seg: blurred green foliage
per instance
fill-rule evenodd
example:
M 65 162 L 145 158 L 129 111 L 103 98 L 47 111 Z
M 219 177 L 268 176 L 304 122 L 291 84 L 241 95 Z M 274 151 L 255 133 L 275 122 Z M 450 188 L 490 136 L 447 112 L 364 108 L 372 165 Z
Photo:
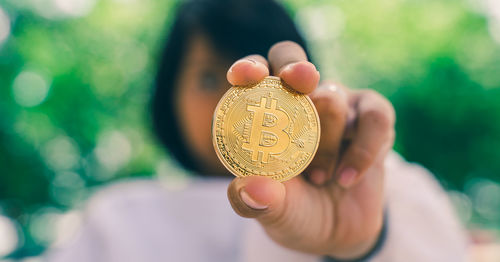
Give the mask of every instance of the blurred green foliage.
M 129 0 L 86 0 L 87 5 L 68 5 L 59 0 L 33 1 L 1 0 L 0 7 L 8 18 L 10 34 L 4 43 L 0 42 L 0 212 L 14 219 L 20 225 L 22 237 L 15 257 L 38 254 L 54 239 L 40 234 L 34 223 L 48 210 L 64 211 L 80 206 L 96 186 L 122 178 L 153 175 L 166 157 L 152 136 L 147 108 L 155 68 L 170 21 L 174 14 L 177 1 Z M 419 162 L 431 170 L 449 189 L 461 191 L 467 222 L 500 228 L 500 201 L 491 200 L 500 195 L 500 130 L 500 47 L 495 40 L 491 23 L 500 18 L 491 17 L 479 0 L 430 0 L 324 1 L 289 0 L 284 3 L 309 41 L 323 78 L 332 78 L 354 88 L 372 88 L 384 94 L 393 102 L 398 115 L 396 149 L 410 161 Z M 499 190 L 489 192 L 484 203 L 484 191 L 476 189 L 477 181 Z

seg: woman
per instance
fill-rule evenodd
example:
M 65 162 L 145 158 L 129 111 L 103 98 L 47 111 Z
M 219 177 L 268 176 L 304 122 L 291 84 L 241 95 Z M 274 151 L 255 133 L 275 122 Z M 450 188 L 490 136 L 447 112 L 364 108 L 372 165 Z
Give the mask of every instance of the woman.
M 320 74 L 310 60 L 305 43 L 283 8 L 271 0 L 198 0 L 184 3 L 179 9 L 168 39 L 160 66 L 152 105 L 154 128 L 160 140 L 179 163 L 196 175 L 187 187 L 179 191 L 168 190 L 155 181 L 138 181 L 119 184 L 104 190 L 92 199 L 86 210 L 85 223 L 74 241 L 47 254 L 48 259 L 54 261 L 366 261 L 460 261 L 465 259 L 466 241 L 445 194 L 430 174 L 420 167 L 406 163 L 391 150 L 393 144 L 395 116 L 391 104 L 378 93 L 368 90 L 352 90 L 332 82 L 320 81 Z M 213 150 L 210 131 L 213 112 L 218 101 L 229 86 L 256 83 L 268 75 L 277 75 L 297 91 L 309 95 L 318 110 L 322 133 L 317 156 L 303 174 L 283 183 L 263 177 L 235 178 L 224 169 Z M 242 219 L 232 212 L 230 206 L 239 215 L 253 220 Z

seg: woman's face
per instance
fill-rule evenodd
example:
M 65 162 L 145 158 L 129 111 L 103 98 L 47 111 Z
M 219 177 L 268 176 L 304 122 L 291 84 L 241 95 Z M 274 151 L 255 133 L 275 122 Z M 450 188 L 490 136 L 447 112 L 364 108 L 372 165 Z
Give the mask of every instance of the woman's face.
M 230 86 L 226 79 L 226 72 L 232 62 L 217 54 L 209 41 L 201 35 L 197 34 L 192 37 L 190 42 L 183 62 L 181 67 L 177 89 L 178 90 L 176 102 L 176 107 L 182 133 L 186 139 L 185 143 L 200 162 L 202 170 L 210 175 L 216 175 L 227 174 L 227 172 L 217 158 L 212 144 L 211 133 L 211 125 L 214 110 L 219 100 Z

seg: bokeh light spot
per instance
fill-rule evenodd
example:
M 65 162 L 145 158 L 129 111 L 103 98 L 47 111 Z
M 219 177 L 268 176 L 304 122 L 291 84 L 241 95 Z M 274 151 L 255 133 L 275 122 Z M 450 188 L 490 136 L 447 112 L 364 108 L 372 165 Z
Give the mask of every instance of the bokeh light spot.
M 466 191 L 468 191 L 472 199 L 476 212 L 484 218 L 492 221 L 496 221 L 500 220 L 500 185 L 490 180 L 484 179 L 473 179 L 466 187 Z
M 38 210 L 33 214 L 31 216 L 31 222 L 29 225 L 29 230 L 35 241 L 39 244 L 47 245 L 51 243 L 55 240 L 56 234 L 55 230 L 56 226 L 57 219 L 61 216 L 62 212 L 59 210 L 52 207 L 45 207 Z
M 128 162 L 131 157 L 132 152 L 132 148 L 131 144 L 129 140 L 125 135 L 118 131 L 109 131 L 105 132 L 99 136 L 97 146 L 95 150 L 95 155 L 98 160 L 107 170 L 112 171 L 116 171 L 122 167 Z
M 53 0 L 54 2 L 55 7 L 63 14 L 68 16 L 77 17 L 81 17 L 86 15 L 90 13 L 94 6 L 96 1 L 94 0 Z
M 63 19 L 75 17 L 82 17 L 88 15 L 92 10 L 96 4 L 96 0 L 30 0 L 28 6 L 34 11 L 44 18 L 57 20 L 58 19 Z
M 46 78 L 44 78 L 41 74 L 31 71 L 23 71 L 16 77 L 13 83 L 12 89 L 14 98 L 17 103 L 22 106 L 27 107 L 32 107 L 36 106 L 40 104 L 46 99 L 49 92 L 50 86 Z
M 80 159 L 80 155 L 78 147 L 74 141 L 74 140 L 66 136 L 59 136 L 47 142 L 44 146 L 42 150 L 42 154 L 46 162 L 52 169 L 57 170 L 66 170 L 74 168 L 78 165 Z
M 53 247 L 59 247 L 63 246 L 72 240 L 77 233 L 81 225 L 82 219 L 80 211 L 72 211 L 58 216 L 55 222 L 55 233 L 54 240 L 52 244 Z
M 62 171 L 56 173 L 54 179 L 52 183 L 50 192 L 53 199 L 59 204 L 67 206 L 73 206 L 79 203 L 84 200 L 87 195 L 87 191 L 85 187 L 85 181 L 78 173 L 69 171 Z
M 186 188 L 189 183 L 189 179 L 188 175 L 184 169 L 180 168 L 178 164 L 171 159 L 167 158 L 158 162 L 155 169 L 157 177 L 161 184 L 170 191 L 180 191 Z
M 4 42 L 6 41 L 10 34 L 10 19 L 2 8 L 0 8 L 0 45 Z
M 457 211 L 459 216 L 462 220 L 464 222 L 469 222 L 472 216 L 473 207 L 470 198 L 465 194 L 461 192 L 457 191 L 449 191 L 448 195 L 453 205 Z
M 345 17 L 341 9 L 332 5 L 319 5 L 305 8 L 298 11 L 296 17 L 297 23 L 303 27 L 303 33 L 307 35 L 307 38 L 314 40 L 331 40 L 340 36 L 345 27 Z
M 5 256 L 12 252 L 17 248 L 19 241 L 15 224 L 8 218 L 0 215 L 0 257 L 1 257 Z

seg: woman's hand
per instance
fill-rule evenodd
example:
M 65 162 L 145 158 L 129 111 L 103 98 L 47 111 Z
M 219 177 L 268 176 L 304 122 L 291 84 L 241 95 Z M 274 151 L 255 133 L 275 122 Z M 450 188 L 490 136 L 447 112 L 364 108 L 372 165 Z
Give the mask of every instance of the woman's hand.
M 338 84 L 324 83 L 318 87 L 320 76 L 314 65 L 309 62 L 303 49 L 295 43 L 287 41 L 275 44 L 269 51 L 267 60 L 261 56 L 254 55 L 243 58 L 235 62 L 227 73 L 227 80 L 234 85 L 244 85 L 258 82 L 270 73 L 279 76 L 291 87 L 298 91 L 309 95 L 316 107 L 319 114 L 321 125 L 321 136 L 319 148 L 314 159 L 305 172 L 306 176 L 298 176 L 285 182 L 281 183 L 265 177 L 253 176 L 233 179 L 228 189 L 228 196 L 234 210 L 243 217 L 256 218 L 271 238 L 283 246 L 303 252 L 346 259 L 364 256 L 374 245 L 382 228 L 384 201 L 384 159 L 393 144 L 395 114 L 390 102 L 376 92 L 369 90 L 350 90 Z

